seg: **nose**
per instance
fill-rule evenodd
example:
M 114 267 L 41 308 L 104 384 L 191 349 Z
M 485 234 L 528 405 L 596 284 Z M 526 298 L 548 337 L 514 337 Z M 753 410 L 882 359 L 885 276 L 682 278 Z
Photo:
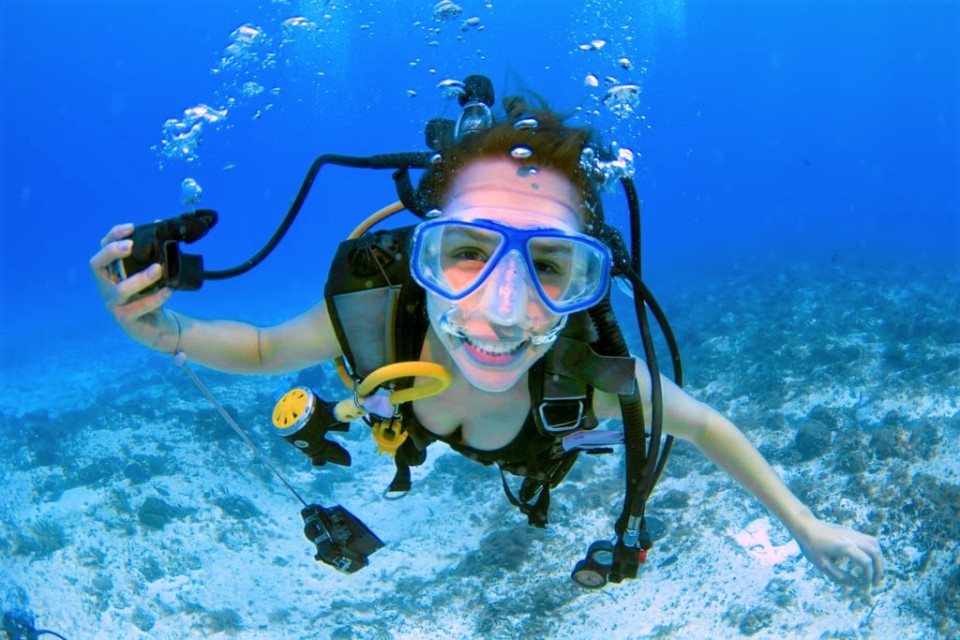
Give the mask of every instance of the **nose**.
M 528 305 L 530 284 L 526 265 L 518 251 L 512 249 L 500 262 L 488 277 L 481 303 L 485 315 L 492 321 L 502 325 L 524 325 L 529 323 L 528 312 Z

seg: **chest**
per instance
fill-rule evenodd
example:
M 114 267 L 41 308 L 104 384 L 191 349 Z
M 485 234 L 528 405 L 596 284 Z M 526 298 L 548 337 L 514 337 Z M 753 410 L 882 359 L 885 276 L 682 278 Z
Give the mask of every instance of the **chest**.
M 442 394 L 414 402 L 413 410 L 418 420 L 425 429 L 438 436 L 444 437 L 452 435 L 459 429 L 462 443 L 474 449 L 489 451 L 504 447 L 514 440 L 521 430 L 530 412 L 530 399 L 525 380 L 509 391 L 498 393 L 487 393 L 466 385 L 453 385 Z

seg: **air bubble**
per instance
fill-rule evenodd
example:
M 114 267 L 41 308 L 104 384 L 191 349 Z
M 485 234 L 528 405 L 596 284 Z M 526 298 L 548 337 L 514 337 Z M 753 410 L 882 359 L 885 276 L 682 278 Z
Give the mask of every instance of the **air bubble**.
M 246 98 L 251 98 L 264 92 L 265 88 L 261 85 L 252 81 L 248 81 L 243 84 L 240 91 L 242 96 Z
M 454 79 L 445 79 L 436 85 L 437 89 L 441 90 L 442 94 L 445 99 L 450 99 L 465 94 L 465 86 L 462 81 Z
M 536 118 L 532 117 L 528 117 L 517 120 L 514 124 L 514 129 L 520 130 L 523 129 L 535 129 L 539 126 L 539 122 Z
M 463 10 L 460 6 L 449 0 L 442 0 L 436 3 L 433 8 L 433 17 L 438 20 L 448 20 L 453 19 L 461 15 Z
M 582 51 L 597 51 L 601 49 L 606 45 L 606 41 L 602 39 L 595 39 L 591 41 L 591 42 L 579 45 L 579 49 Z
M 624 119 L 632 115 L 640 107 L 640 101 L 641 89 L 638 85 L 630 84 L 611 86 L 603 97 L 603 102 L 611 112 L 619 118 Z
M 202 188 L 193 178 L 185 178 L 181 184 L 181 204 L 190 207 L 199 203 L 202 196 Z
M 520 159 L 525 159 L 530 157 L 533 155 L 533 151 L 528 147 L 522 145 L 518 145 L 511 149 L 510 153 L 513 158 Z

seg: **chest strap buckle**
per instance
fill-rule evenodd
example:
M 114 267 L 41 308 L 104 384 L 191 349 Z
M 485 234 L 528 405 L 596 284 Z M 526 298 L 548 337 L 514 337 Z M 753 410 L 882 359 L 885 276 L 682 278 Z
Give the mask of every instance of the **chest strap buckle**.
M 539 404 L 538 411 L 541 425 L 548 433 L 565 433 L 579 429 L 583 425 L 586 412 L 586 396 L 559 398 L 546 398 Z

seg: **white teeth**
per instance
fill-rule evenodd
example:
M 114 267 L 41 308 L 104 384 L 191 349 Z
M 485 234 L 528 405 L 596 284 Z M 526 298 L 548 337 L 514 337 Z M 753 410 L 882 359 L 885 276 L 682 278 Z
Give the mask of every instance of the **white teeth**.
M 507 343 L 499 342 L 479 341 L 474 339 L 466 338 L 466 341 L 478 350 L 487 354 L 496 356 L 503 355 L 507 355 L 518 352 L 525 342 L 517 343 Z

